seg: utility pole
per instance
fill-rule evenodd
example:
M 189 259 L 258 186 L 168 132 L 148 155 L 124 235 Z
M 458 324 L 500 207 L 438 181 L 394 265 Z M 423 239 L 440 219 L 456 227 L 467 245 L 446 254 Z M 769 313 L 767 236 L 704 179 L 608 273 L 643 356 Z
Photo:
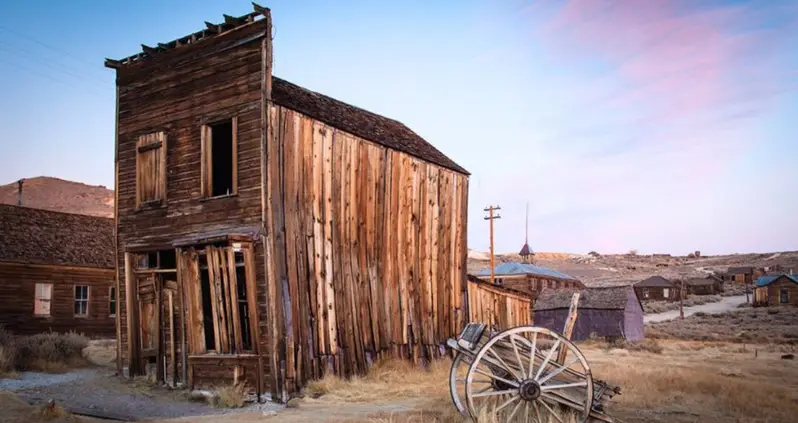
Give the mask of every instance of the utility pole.
M 500 210 L 500 206 L 488 206 L 483 210 L 489 213 L 488 217 L 484 217 L 485 220 L 489 220 L 490 228 L 490 269 L 491 271 L 490 276 L 490 280 L 491 284 L 494 284 L 494 275 L 495 271 L 494 260 L 494 239 L 493 220 L 501 217 L 498 215 L 494 215 L 494 211 Z
M 682 278 L 680 281 L 680 302 L 679 306 L 680 314 L 680 319 L 684 319 L 683 305 L 683 301 L 685 294 L 684 285 L 684 281 Z

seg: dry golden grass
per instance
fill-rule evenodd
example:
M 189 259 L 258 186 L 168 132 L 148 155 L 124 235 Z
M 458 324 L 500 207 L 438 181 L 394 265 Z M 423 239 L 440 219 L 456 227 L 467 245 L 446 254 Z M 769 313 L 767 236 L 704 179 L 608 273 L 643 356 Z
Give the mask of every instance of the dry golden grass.
M 234 384 L 224 385 L 216 388 L 214 394 L 209 399 L 209 405 L 215 408 L 240 408 L 244 406 L 248 397 L 248 388 L 242 383 Z
M 90 420 L 80 418 L 71 414 L 62 407 L 56 404 L 40 406 L 34 406 L 25 402 L 12 393 L 3 391 L 0 391 L 0 413 L 2 413 L 1 421 L 8 423 L 86 423 Z

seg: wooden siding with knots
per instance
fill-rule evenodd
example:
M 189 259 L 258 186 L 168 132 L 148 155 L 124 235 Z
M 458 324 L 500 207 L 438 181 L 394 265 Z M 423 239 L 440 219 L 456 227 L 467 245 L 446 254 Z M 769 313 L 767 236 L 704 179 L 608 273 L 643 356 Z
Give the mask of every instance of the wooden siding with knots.
M 28 334 L 52 331 L 61 332 L 76 331 L 90 337 L 106 337 L 113 336 L 115 332 L 115 318 L 109 314 L 109 288 L 114 285 L 114 268 L 106 269 L 64 266 L 41 265 L 0 262 L 0 324 L 15 333 Z M 49 316 L 34 316 L 35 287 L 37 283 L 52 284 Z M 88 316 L 75 317 L 75 285 L 89 285 L 89 293 Z
M 255 35 L 266 27 L 256 23 L 170 53 L 156 61 L 138 63 L 117 70 L 118 97 L 117 194 L 118 232 L 117 249 L 120 280 L 124 281 L 124 252 L 132 245 L 163 249 L 173 248 L 169 243 L 177 237 L 213 230 L 217 225 L 260 224 L 262 219 L 261 186 L 262 42 L 257 40 L 227 49 L 242 38 Z M 237 195 L 208 199 L 202 196 L 202 124 L 234 117 L 237 124 Z M 145 204 L 137 211 L 137 147 L 140 137 L 161 132 L 167 148 L 165 166 L 159 166 L 165 173 L 165 201 L 160 204 Z M 121 319 L 120 351 L 127 351 L 125 292 L 123 284 L 120 290 Z M 263 261 L 261 256 L 256 256 L 259 273 L 263 274 Z
M 495 326 L 501 330 L 523 325 L 533 325 L 532 303 L 530 298 L 522 295 L 512 293 L 486 283 L 468 281 L 467 292 L 469 322 L 480 322 L 490 326 Z
M 322 375 L 328 370 L 347 375 L 365 371 L 368 363 L 387 356 L 418 360 L 440 355 L 439 345 L 459 331 L 465 319 L 462 295 L 466 266 L 467 177 L 400 152 L 366 141 L 283 107 L 273 106 L 270 114 L 267 201 L 271 208 L 266 231 L 271 235 L 267 244 L 267 260 L 275 271 L 267 275 L 274 301 L 273 325 L 277 351 L 272 364 L 285 369 L 285 382 L 275 379 L 283 393 L 294 391 L 308 380 Z

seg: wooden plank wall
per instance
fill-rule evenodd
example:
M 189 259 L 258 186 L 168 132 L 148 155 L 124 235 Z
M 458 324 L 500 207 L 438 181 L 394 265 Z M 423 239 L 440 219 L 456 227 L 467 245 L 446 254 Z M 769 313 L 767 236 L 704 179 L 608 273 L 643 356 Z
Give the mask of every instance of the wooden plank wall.
M 468 281 L 467 288 L 468 294 L 469 316 L 469 322 L 480 322 L 490 326 L 496 325 L 500 329 L 506 329 L 517 326 L 533 324 L 532 302 L 530 298 L 507 292 L 498 288 L 491 287 L 488 283 L 480 283 Z
M 407 357 L 417 361 L 441 355 L 439 345 L 459 331 L 465 320 L 461 294 L 466 268 L 467 176 L 433 165 L 414 157 L 366 141 L 283 107 L 272 106 L 269 120 L 273 148 L 269 158 L 270 190 L 282 186 L 282 192 L 272 191 L 269 200 L 275 210 L 284 209 L 284 222 L 274 215 L 275 241 L 281 238 L 279 231 L 284 230 L 284 258 L 275 258 L 275 263 L 286 263 L 285 273 L 278 269 L 268 284 L 275 284 L 281 299 L 274 310 L 276 334 L 282 340 L 280 366 L 285 368 L 285 391 L 290 392 L 331 370 L 344 376 L 364 372 L 370 362 L 383 357 Z M 274 243 L 275 252 L 280 249 L 281 243 Z M 284 200 L 275 204 L 275 196 Z
M 262 20 L 224 35 L 205 40 L 193 46 L 185 46 L 157 59 L 143 61 L 117 70 L 118 110 L 117 148 L 118 152 L 117 175 L 117 243 L 120 280 L 120 349 L 123 353 L 121 365 L 127 366 L 127 323 L 124 281 L 124 253 L 130 244 L 146 244 L 169 250 L 174 239 L 225 226 L 262 224 L 261 185 L 261 116 L 262 50 L 261 43 L 257 41 L 221 51 L 242 39 L 266 30 Z M 237 116 L 238 191 L 236 195 L 206 199 L 201 196 L 201 129 L 204 122 Z M 139 136 L 164 130 L 168 148 L 165 204 L 147 206 L 136 212 L 136 143 Z M 263 268 L 262 254 L 256 256 L 257 265 Z M 265 297 L 265 291 L 258 294 Z
M 15 333 L 28 334 L 50 331 L 63 332 L 74 330 L 89 337 L 112 338 L 115 333 L 115 319 L 109 315 L 109 288 L 113 286 L 115 277 L 113 268 L 107 269 L 25 264 L 6 262 L 0 262 L 0 324 Z M 53 283 L 50 317 L 42 317 L 34 316 L 35 283 Z M 76 284 L 90 286 L 89 301 L 89 317 L 74 317 L 74 288 Z

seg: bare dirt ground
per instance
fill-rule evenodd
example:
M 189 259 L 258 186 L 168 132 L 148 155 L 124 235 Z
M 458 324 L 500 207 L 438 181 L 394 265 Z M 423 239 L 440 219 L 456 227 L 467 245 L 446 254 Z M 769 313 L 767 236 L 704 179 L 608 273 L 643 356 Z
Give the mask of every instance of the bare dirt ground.
M 742 254 L 715 256 L 702 256 L 698 258 L 689 258 L 684 256 L 656 257 L 649 255 L 633 255 L 625 254 L 603 255 L 596 257 L 584 254 L 552 253 L 542 252 L 535 255 L 535 264 L 562 272 L 578 278 L 588 286 L 608 286 L 634 283 L 654 275 L 660 275 L 671 279 L 706 276 L 709 271 L 724 271 L 731 266 L 747 266 L 770 267 L 776 265 L 780 265 L 798 272 L 798 252 L 787 252 L 760 254 Z M 468 271 L 473 273 L 485 268 L 489 268 L 489 256 L 483 252 L 469 250 Z M 496 254 L 495 259 L 497 265 L 509 261 L 520 261 L 518 254 Z
M 778 352 L 759 352 L 755 358 L 752 350 L 743 351 L 737 346 L 728 344 L 682 341 L 662 341 L 662 354 L 621 349 L 608 349 L 600 343 L 585 343 L 580 346 L 590 362 L 595 377 L 621 386 L 622 394 L 612 400 L 607 409 L 619 422 L 674 423 L 706 423 L 749 422 L 790 423 L 798 411 L 798 362 L 781 359 Z M 319 398 L 299 400 L 290 408 L 271 416 L 256 413 L 164 420 L 157 422 L 217 422 L 221 423 L 292 422 L 402 423 L 407 422 L 465 422 L 455 413 L 449 398 L 447 382 L 448 368 L 444 365 L 436 365 L 431 371 L 409 370 L 394 364 L 392 369 L 377 371 L 378 375 L 347 383 L 328 383 L 329 390 Z

